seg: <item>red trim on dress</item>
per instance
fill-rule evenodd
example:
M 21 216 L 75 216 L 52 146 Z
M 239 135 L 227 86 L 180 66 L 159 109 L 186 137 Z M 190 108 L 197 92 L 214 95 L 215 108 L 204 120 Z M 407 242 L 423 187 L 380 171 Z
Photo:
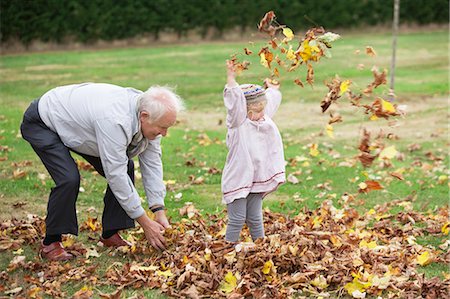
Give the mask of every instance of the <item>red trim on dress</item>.
M 284 171 L 275 174 L 270 178 L 264 181 L 257 181 L 252 183 L 255 184 L 260 184 L 265 183 L 271 180 L 275 177 L 281 174 L 282 174 L 286 173 Z M 244 189 L 252 188 L 253 184 L 252 186 L 241 187 L 237 189 L 231 191 L 225 192 L 222 194 L 226 195 L 230 193 L 231 193 Z

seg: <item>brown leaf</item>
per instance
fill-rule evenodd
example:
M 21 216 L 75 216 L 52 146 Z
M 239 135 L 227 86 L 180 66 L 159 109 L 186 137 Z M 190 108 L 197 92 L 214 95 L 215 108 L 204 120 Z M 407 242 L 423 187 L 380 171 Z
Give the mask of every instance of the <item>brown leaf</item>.
M 308 68 L 306 81 L 312 86 L 313 86 L 314 80 L 314 70 L 311 64 L 307 64 L 307 66 Z
M 275 19 L 276 17 L 274 12 L 272 11 L 268 11 L 261 20 L 258 26 L 258 30 L 261 32 L 266 32 L 269 36 L 274 37 L 278 30 L 283 28 L 284 26 L 276 24 L 274 27 L 273 23 L 275 23 Z
M 107 294 L 100 292 L 99 294 L 100 298 L 109 299 L 120 299 L 121 297 L 122 289 L 120 288 L 118 288 L 115 292 Z
M 185 289 L 180 292 L 180 295 L 186 296 L 188 298 L 194 299 L 198 299 L 200 298 L 199 293 L 195 285 L 193 284 L 192 283 L 190 287 Z
M 294 83 L 301 87 L 305 87 L 304 86 L 303 82 L 299 79 L 298 78 L 294 80 Z
M 376 56 L 376 53 L 374 49 L 370 46 L 366 46 L 366 54 L 372 57 Z

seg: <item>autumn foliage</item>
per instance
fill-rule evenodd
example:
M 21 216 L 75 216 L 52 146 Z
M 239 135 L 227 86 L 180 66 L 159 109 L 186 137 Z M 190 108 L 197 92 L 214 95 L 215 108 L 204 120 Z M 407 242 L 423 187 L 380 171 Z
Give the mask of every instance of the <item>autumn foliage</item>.
M 179 211 L 185 217 L 165 233 L 169 246 L 165 252 L 155 252 L 147 243 L 142 230 L 132 230 L 127 239 L 134 244 L 131 248 L 122 247 L 114 250 L 104 248 L 94 242 L 83 244 L 70 239 L 64 240 L 66 248 L 78 258 L 68 263 L 46 262 L 37 257 L 27 260 L 20 250 L 24 244 L 32 244 L 36 250 L 44 228 L 43 219 L 31 215 L 28 220 L 13 220 L 1 224 L 0 251 L 10 250 L 17 252 L 7 268 L 1 273 L 2 291 L 6 291 L 6 286 L 13 284 L 13 273 L 19 268 L 30 272 L 24 285 L 8 290 L 9 294 L 32 298 L 41 298 L 44 294 L 54 297 L 68 297 L 61 287 L 67 282 L 76 282 L 83 286 L 73 298 L 89 298 L 95 295 L 104 298 L 120 298 L 120 293 L 126 288 L 139 290 L 158 289 L 170 296 L 182 298 L 199 298 L 203 297 L 224 298 L 264 297 L 285 298 L 292 296 L 325 296 L 338 297 L 346 294 L 358 298 L 367 295 L 395 298 L 448 298 L 449 277 L 443 281 L 437 278 L 427 279 L 416 271 L 418 267 L 434 262 L 449 263 L 448 242 L 441 245 L 439 249 L 431 249 L 416 242 L 416 238 L 428 234 L 434 235 L 449 234 L 448 209 L 442 208 L 435 212 L 419 213 L 409 208 L 395 216 L 387 213 L 388 209 L 396 205 L 410 206 L 415 197 L 408 198 L 377 206 L 364 214 L 359 213 L 351 207 L 352 199 L 340 210 L 329 201 L 324 201 L 320 208 L 313 210 L 303 209 L 299 214 L 290 216 L 264 211 L 266 238 L 253 244 L 244 242 L 235 246 L 224 241 L 225 221 L 224 216 L 210 215 L 203 218 L 191 203 Z M 127 256 L 123 261 L 112 263 L 106 268 L 97 261 L 101 255 Z M 81 228 L 89 233 L 97 230 L 96 221 L 89 219 Z M 105 294 L 95 289 L 102 285 L 116 286 L 114 293 Z M 249 238 L 248 232 L 244 231 L 244 237 Z

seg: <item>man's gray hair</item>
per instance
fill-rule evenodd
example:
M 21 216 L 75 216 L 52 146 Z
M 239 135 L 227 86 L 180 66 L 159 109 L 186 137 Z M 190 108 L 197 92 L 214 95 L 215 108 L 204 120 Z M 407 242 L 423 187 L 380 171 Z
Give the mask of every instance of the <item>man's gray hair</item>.
M 149 120 L 153 122 L 158 120 L 169 111 L 174 111 L 177 113 L 185 109 L 184 101 L 180 96 L 175 93 L 173 88 L 166 86 L 151 86 L 147 91 L 143 93 L 139 100 L 138 108 L 138 112 L 147 111 L 149 114 Z

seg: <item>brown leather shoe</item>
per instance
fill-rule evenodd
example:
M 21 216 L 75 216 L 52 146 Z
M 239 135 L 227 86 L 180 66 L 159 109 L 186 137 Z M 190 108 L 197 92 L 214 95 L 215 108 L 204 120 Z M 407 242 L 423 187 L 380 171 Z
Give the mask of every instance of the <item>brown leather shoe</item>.
M 132 246 L 130 245 L 133 245 L 129 242 L 125 240 L 117 233 L 115 234 L 109 238 L 105 239 L 101 238 L 100 240 L 103 244 L 104 246 L 109 247 Z
M 44 245 L 42 240 L 41 242 L 40 255 L 40 256 L 49 260 L 54 261 L 65 261 L 74 258 L 74 256 L 66 251 L 63 246 L 61 242 L 54 242 L 49 245 Z

